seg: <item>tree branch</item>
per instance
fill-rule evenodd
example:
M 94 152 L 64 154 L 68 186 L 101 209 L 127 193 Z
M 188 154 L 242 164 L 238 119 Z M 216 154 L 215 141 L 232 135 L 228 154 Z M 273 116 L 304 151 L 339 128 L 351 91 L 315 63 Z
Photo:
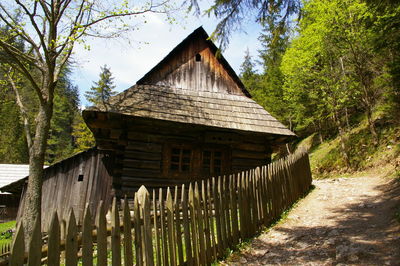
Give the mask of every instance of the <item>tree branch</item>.
M 42 104 L 44 101 L 44 100 L 42 96 L 42 92 L 40 87 L 38 85 L 33 77 L 30 72 L 19 59 L 16 54 L 9 50 L 8 46 L 3 44 L 5 43 L 4 42 L 0 40 L 0 45 L 14 60 L 14 64 L 16 64 L 20 71 L 26 76 L 37 93 L 39 100 Z
M 12 68 L 10 66 L 10 68 L 6 73 L 9 82 L 14 92 L 16 97 L 16 101 L 21 113 L 21 115 L 23 119 L 24 128 L 29 152 L 32 146 L 32 136 L 31 134 L 27 110 L 23 103 L 22 99 L 17 86 L 14 81 L 11 75 Z

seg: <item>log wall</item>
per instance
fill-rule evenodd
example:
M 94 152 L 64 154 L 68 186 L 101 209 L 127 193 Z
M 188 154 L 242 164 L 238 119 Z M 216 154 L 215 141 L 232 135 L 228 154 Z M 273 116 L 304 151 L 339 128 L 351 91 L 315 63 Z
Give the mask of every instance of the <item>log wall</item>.
M 257 136 L 253 134 L 241 134 L 225 131 L 214 130 L 205 127 L 186 125 L 167 125 L 163 123 L 153 123 L 149 126 L 148 121 L 131 120 L 124 125 L 124 129 L 103 130 L 103 128 L 96 132 L 99 149 L 112 149 L 115 153 L 115 168 L 113 180 L 114 193 L 119 197 L 126 195 L 132 195 L 142 184 L 150 189 L 171 186 L 179 184 L 192 182 L 211 176 L 201 172 L 202 166 L 202 160 L 201 155 L 203 150 L 216 149 L 223 151 L 225 160 L 222 174 L 228 174 L 258 166 L 268 164 L 271 156 L 271 143 L 263 136 Z M 193 151 L 192 166 L 193 170 L 187 173 L 180 174 L 168 172 L 169 166 L 169 151 L 172 147 L 185 146 Z M 118 131 L 118 135 L 111 133 Z

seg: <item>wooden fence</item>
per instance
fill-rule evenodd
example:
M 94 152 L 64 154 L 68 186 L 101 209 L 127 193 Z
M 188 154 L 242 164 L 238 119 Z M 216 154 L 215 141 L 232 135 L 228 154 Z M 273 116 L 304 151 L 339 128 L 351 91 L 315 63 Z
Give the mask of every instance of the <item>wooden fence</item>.
M 58 215 L 54 212 L 47 238 L 43 242 L 39 222 L 34 231 L 31 244 L 25 253 L 23 224 L 18 225 L 9 256 L 1 265 L 21 265 L 25 263 L 32 265 L 46 264 L 51 265 L 76 265 L 80 259 L 83 265 L 144 265 L 207 265 L 226 254 L 227 249 L 234 249 L 238 244 L 251 237 L 278 218 L 284 210 L 288 208 L 309 190 L 312 180 L 307 152 L 299 152 L 266 166 L 227 176 L 212 178 L 186 186 L 165 189 L 153 190 L 151 194 L 143 186 L 134 194 L 133 209 L 131 208 L 128 200 L 122 200 L 119 208 L 115 197 L 112 204 L 110 223 L 107 223 L 106 213 L 101 202 L 98 207 L 97 216 L 94 220 L 89 209 L 86 209 L 82 225 L 77 226 L 73 211 L 71 211 L 65 225 L 58 220 Z

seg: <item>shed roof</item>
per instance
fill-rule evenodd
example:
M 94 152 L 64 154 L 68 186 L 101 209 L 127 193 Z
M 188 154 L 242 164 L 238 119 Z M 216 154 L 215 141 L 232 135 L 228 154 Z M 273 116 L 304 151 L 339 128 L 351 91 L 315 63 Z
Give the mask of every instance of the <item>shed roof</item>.
M 0 164 L 0 188 L 1 188 L 28 176 L 29 172 L 29 165 L 27 164 Z
M 143 117 L 184 123 L 201 125 L 219 128 L 268 134 L 274 134 L 286 136 L 295 136 L 295 134 L 289 130 L 253 100 L 247 97 L 225 93 L 197 91 L 164 86 L 150 85 L 135 85 L 127 90 L 111 98 L 109 102 L 109 109 L 94 107 L 84 111 L 84 116 L 90 112 L 105 111 L 139 117 Z

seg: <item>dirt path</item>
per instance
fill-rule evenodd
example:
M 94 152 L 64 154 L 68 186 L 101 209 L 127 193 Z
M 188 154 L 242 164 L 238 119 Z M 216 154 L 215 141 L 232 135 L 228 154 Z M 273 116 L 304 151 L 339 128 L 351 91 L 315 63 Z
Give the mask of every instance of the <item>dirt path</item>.
M 291 212 L 286 220 L 252 241 L 250 247 L 229 257 L 223 264 L 236 265 L 370 265 L 400 265 L 400 225 L 393 215 L 400 210 L 400 182 L 393 180 L 375 177 L 363 177 L 361 178 L 345 178 L 313 181 L 316 188 Z

